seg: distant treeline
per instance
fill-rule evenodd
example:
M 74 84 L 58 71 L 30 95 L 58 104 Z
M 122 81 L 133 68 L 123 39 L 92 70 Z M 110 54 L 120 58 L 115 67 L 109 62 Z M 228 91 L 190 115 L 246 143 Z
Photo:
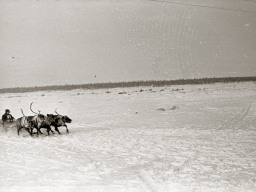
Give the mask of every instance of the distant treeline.
M 251 76 L 253 77 L 231 77 L 211 78 L 189 79 L 167 80 L 158 80 L 142 81 L 120 82 L 110 83 L 112 82 L 104 83 L 94 83 L 90 84 L 72 85 L 58 85 L 48 86 L 36 87 L 38 86 L 32 87 L 24 87 L 10 88 L 6 88 L 0 89 L 0 93 L 12 93 L 33 92 L 40 91 L 61 90 L 86 89 L 97 89 L 108 88 L 129 87 L 150 86 L 156 87 L 165 86 L 175 85 L 196 84 L 203 84 L 222 83 L 239 82 L 256 81 L 256 76 Z

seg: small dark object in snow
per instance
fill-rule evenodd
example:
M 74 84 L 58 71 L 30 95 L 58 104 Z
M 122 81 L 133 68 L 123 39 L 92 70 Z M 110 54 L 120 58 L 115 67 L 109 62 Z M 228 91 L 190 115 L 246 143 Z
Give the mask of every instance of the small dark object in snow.
M 106 91 L 106 93 L 111 93 L 111 91 Z
M 180 89 L 176 88 L 178 89 L 172 89 L 172 91 L 181 91 L 185 89 Z
M 127 92 L 123 91 L 124 92 L 120 92 L 117 94 L 127 94 Z
M 170 110 L 174 110 L 178 108 L 176 106 L 172 106 L 174 107 L 170 108 Z
M 176 106 L 174 106 L 168 109 L 169 110 L 174 110 L 179 108 Z M 163 108 L 160 108 L 156 110 L 160 111 L 167 111 L 167 109 Z
M 166 111 L 167 110 L 163 108 L 160 108 L 156 110 L 162 111 Z
M 143 92 L 145 90 L 141 89 L 140 88 L 140 92 Z

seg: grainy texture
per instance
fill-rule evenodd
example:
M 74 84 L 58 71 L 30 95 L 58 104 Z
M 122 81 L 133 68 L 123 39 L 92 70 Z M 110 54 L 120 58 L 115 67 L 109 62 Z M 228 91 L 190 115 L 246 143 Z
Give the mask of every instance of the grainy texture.
M 0 112 L 8 106 L 15 117 L 21 116 L 20 107 L 28 116 L 30 102 L 34 101 L 34 108 L 39 109 L 44 113 L 53 113 L 56 107 L 59 113 L 68 115 L 73 121 L 69 126 L 70 133 L 66 134 L 65 128 L 61 129 L 62 135 L 41 136 L 32 138 L 24 132 L 22 136 L 18 136 L 14 128 L 9 127 L 7 133 L 0 131 L 0 191 L 75 191 L 149 191 L 169 191 L 180 192 L 205 191 L 224 192 L 228 191 L 241 192 L 255 192 L 256 174 L 256 102 L 256 92 L 255 83 L 229 83 L 231 84 L 192 85 L 161 87 L 119 88 L 108 90 L 103 89 L 93 90 L 56 91 L 12 94 L 0 94 Z M 128 94 L 117 94 L 124 91 Z

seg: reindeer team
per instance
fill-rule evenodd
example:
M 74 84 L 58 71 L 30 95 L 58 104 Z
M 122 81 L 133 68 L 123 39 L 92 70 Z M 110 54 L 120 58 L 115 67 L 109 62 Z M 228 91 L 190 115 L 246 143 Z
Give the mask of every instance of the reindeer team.
M 32 136 L 34 134 L 32 130 L 36 129 L 36 134 L 42 134 L 41 129 L 44 128 L 47 130 L 48 135 L 50 135 L 50 132 L 54 133 L 55 132 L 51 130 L 51 126 L 53 126 L 58 133 L 61 134 L 58 128 L 59 127 L 63 126 L 67 128 L 66 129 L 67 133 L 69 133 L 68 127 L 67 127 L 66 123 L 70 123 L 73 121 L 67 116 L 59 115 L 55 109 L 55 113 L 58 115 L 48 114 L 46 116 L 42 114 L 41 114 L 39 110 L 37 111 L 40 113 L 37 113 L 32 110 L 32 107 L 33 101 L 30 105 L 30 110 L 36 115 L 32 116 L 25 116 L 22 109 L 21 110 L 23 117 L 18 118 L 16 121 L 17 131 L 18 135 L 19 135 L 21 130 L 24 129 Z

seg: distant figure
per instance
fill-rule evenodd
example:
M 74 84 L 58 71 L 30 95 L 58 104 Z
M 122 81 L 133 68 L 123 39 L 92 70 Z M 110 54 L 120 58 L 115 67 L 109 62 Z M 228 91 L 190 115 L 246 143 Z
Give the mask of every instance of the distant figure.
M 10 113 L 10 110 L 8 109 L 6 109 L 4 114 L 2 115 L 3 127 L 6 131 L 7 129 L 6 125 L 11 122 L 13 122 L 14 118 Z

